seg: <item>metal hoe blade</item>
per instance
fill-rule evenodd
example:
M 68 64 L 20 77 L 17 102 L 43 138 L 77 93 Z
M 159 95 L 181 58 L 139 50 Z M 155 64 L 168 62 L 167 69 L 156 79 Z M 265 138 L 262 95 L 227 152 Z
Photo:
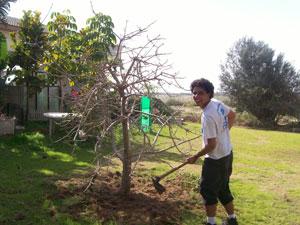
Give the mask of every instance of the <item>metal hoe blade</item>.
M 152 178 L 153 185 L 158 193 L 161 194 L 166 191 L 165 187 L 160 184 L 159 181 L 160 181 L 159 177 L 152 177 L 151 180 Z

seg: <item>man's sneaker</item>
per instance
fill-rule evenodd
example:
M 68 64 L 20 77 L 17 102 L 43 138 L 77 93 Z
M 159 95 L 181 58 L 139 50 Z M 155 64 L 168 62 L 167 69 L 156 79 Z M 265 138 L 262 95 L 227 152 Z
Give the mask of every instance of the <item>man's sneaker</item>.
M 238 225 L 237 219 L 235 218 L 227 218 L 227 220 L 225 222 L 224 221 L 222 225 Z

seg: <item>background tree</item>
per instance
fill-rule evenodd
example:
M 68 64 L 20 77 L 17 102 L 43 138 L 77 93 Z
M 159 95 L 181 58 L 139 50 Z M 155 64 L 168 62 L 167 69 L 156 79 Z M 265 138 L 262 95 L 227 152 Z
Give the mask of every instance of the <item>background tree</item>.
M 2 22 L 6 22 L 7 15 L 9 10 L 10 10 L 10 3 L 13 3 L 17 1 L 15 0 L 0 0 L 0 21 Z
M 28 120 L 28 109 L 29 97 L 41 90 L 45 82 L 45 77 L 38 77 L 38 70 L 40 69 L 43 62 L 44 56 L 47 46 L 45 28 L 40 21 L 40 12 L 25 11 L 23 16 L 20 22 L 20 29 L 18 34 L 14 33 L 11 34 L 15 50 L 9 55 L 9 65 L 11 68 L 18 64 L 22 68 L 21 72 L 16 75 L 18 75 L 17 80 L 18 83 L 25 83 L 27 88 L 27 99 L 26 106 L 25 120 Z
M 275 55 L 275 51 L 262 41 L 255 42 L 252 38 L 243 38 L 238 41 L 228 53 L 226 61 L 221 67 L 222 72 L 220 77 L 222 90 L 231 98 L 233 105 L 237 110 L 250 112 L 259 120 L 266 125 L 275 125 L 280 115 L 296 115 L 296 105 L 299 104 L 296 91 L 299 87 L 300 83 L 300 77 L 293 66 L 288 62 L 284 60 L 283 54 Z
M 57 81 L 59 84 L 61 96 L 60 97 L 60 112 L 64 111 L 64 107 L 65 89 L 69 82 L 68 79 L 73 74 L 76 69 L 76 59 L 78 56 L 77 52 L 77 48 L 73 44 L 76 39 L 78 35 L 76 21 L 74 17 L 70 15 L 70 11 L 67 10 L 62 13 L 56 12 L 52 13 L 51 18 L 47 25 L 49 31 L 48 36 L 49 49 L 45 57 L 45 69 L 48 73 L 48 80 L 49 84 L 55 84 Z
M 69 80 L 75 81 L 76 85 L 79 81 L 82 84 L 88 85 L 91 80 L 91 77 L 95 76 L 95 64 L 102 60 L 106 60 L 111 50 L 115 44 L 116 38 L 113 32 L 113 28 L 114 26 L 110 17 L 99 13 L 95 15 L 87 20 L 87 26 L 77 32 L 77 28 L 75 18 L 70 15 L 70 11 L 66 11 L 62 13 L 55 12 L 51 16 L 52 20 L 48 23 L 49 37 L 49 53 L 46 58 L 46 69 L 49 73 L 52 83 L 59 82 L 61 90 L 61 99 L 60 110 L 63 111 L 66 93 L 65 92 Z
M 94 16 L 88 19 L 86 23 L 86 27 L 80 30 L 77 46 L 79 46 L 80 58 L 78 61 L 81 65 L 79 69 L 81 74 L 77 79 L 83 83 L 85 82 L 87 86 L 91 80 L 93 82 L 97 69 L 97 64 L 102 61 L 106 61 L 111 55 L 111 51 L 113 50 L 116 43 L 116 37 L 114 31 L 114 25 L 110 16 L 99 13 L 94 13 Z

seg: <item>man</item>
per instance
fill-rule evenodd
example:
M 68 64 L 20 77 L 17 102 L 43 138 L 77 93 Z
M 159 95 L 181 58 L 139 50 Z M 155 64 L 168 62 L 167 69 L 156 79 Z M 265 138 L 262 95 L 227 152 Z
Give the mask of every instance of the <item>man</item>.
M 228 215 L 227 220 L 222 224 L 227 225 L 238 225 L 234 210 L 233 197 L 230 191 L 229 185 L 230 177 L 232 170 L 232 163 L 233 157 L 232 152 L 232 148 L 230 140 L 229 131 L 233 124 L 235 117 L 235 113 L 220 101 L 213 99 L 214 93 L 214 85 L 209 81 L 203 78 L 193 81 L 191 84 L 191 91 L 195 102 L 203 111 L 201 118 L 202 124 L 202 136 L 203 148 L 195 155 L 187 159 L 188 162 L 192 164 L 196 162 L 199 157 L 205 155 L 200 182 L 200 192 L 204 200 L 207 217 L 207 225 L 216 225 L 215 219 L 218 200 L 222 203 Z

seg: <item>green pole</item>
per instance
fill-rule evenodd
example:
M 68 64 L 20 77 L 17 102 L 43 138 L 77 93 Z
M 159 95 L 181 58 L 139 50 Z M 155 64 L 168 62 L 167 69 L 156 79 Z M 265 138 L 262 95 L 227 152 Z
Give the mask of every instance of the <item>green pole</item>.
M 151 127 L 151 117 L 150 115 L 151 111 L 150 102 L 151 104 L 150 98 L 146 96 L 142 96 L 141 101 L 141 109 L 142 113 L 141 120 L 141 129 L 145 132 L 149 132 Z

